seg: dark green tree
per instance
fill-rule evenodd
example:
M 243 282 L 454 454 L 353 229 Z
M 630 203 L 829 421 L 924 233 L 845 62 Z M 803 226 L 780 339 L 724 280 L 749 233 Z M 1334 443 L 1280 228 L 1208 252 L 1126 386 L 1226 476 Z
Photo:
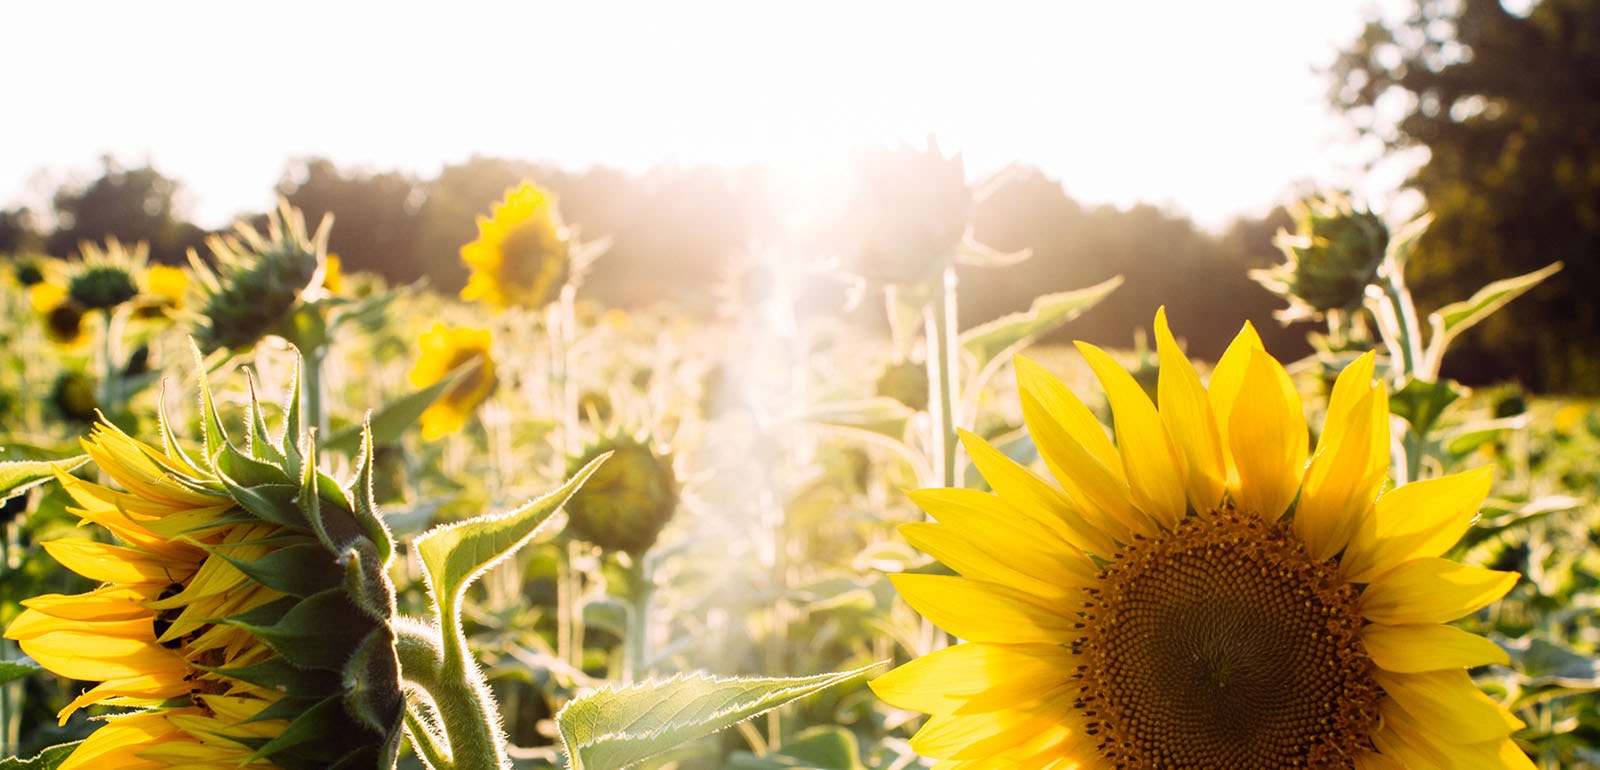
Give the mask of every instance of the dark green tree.
M 326 213 L 333 213 L 335 223 L 330 234 L 328 251 L 339 255 L 344 270 L 380 272 L 397 281 L 412 281 L 425 273 L 424 257 L 417 249 L 418 218 L 422 185 L 414 178 L 401 172 L 365 173 L 358 170 L 341 170 L 330 160 L 313 157 L 292 161 L 278 186 L 276 191 L 304 213 L 308 226 L 314 229 Z
M 1567 268 L 1469 334 L 1445 363 L 1445 374 L 1473 383 L 1514 376 L 1535 389 L 1600 393 L 1600 312 L 1594 287 L 1600 284 L 1600 105 L 1600 4 L 1590 0 L 1540 0 L 1523 16 L 1508 12 L 1499 0 L 1415 0 L 1406 19 L 1396 22 L 1373 21 L 1343 52 L 1332 69 L 1332 101 L 1363 136 L 1378 138 L 1392 154 L 1425 149 L 1426 158 L 1407 183 L 1425 198 L 1436 219 L 1417 247 L 1408 276 L 1424 310 L 1466 297 L 1486 281 L 1529 272 L 1560 259 Z
M 108 156 L 102 158 L 103 175 L 83 187 L 63 187 L 54 194 L 52 203 L 57 226 L 45 239 L 45 249 L 53 255 L 64 256 L 76 252 L 81 241 L 98 241 L 113 236 L 128 244 L 144 241 L 149 244 L 151 261 L 173 264 L 183 263 L 187 249 L 203 244 L 205 232 L 181 217 L 176 201 L 181 184 L 148 166 L 125 170 Z
M 39 231 L 31 210 L 24 206 L 0 211 L 0 255 L 21 256 L 40 251 L 44 248 L 44 236 Z

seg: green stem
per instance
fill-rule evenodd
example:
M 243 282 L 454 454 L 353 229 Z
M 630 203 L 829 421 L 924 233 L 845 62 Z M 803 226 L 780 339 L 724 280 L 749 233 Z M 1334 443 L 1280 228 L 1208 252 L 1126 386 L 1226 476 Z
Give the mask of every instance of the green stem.
M 939 473 L 939 487 L 957 487 L 956 460 L 958 441 L 956 430 L 955 400 L 959 397 L 957 387 L 956 332 L 956 273 L 953 265 L 945 268 L 940 286 L 935 289 L 926 309 L 927 362 L 929 381 L 930 415 L 933 419 L 932 458 Z
M 115 363 L 116 355 L 115 343 L 120 324 L 115 323 L 113 309 L 102 310 L 104 321 L 101 347 L 100 351 L 102 379 L 98 405 L 108 419 L 117 420 L 122 396 L 121 373 Z
M 1436 372 L 1420 372 L 1419 367 L 1422 360 L 1422 339 L 1414 303 L 1406 286 L 1398 263 L 1392 255 L 1386 257 L 1382 274 L 1385 279 L 1379 283 L 1398 320 L 1400 337 L 1397 345 L 1402 357 L 1403 374 L 1408 377 L 1418 378 L 1431 382 L 1436 376 Z
M 326 345 L 313 345 L 301 351 L 304 359 L 302 375 L 304 379 L 301 389 L 301 405 L 306 426 L 315 429 L 319 437 L 326 437 L 329 432 L 328 418 L 325 412 L 326 392 L 326 383 L 323 375 L 328 350 Z
M 448 756 L 446 750 L 438 744 L 437 737 L 427 723 L 417 712 L 414 704 L 408 703 L 404 715 L 405 723 L 413 748 L 429 770 L 454 770 L 454 764 Z
M 654 588 L 645 561 L 645 556 L 641 554 L 633 559 L 629 569 L 630 592 L 628 633 L 626 640 L 626 653 L 624 661 L 623 682 L 632 684 L 648 674 L 648 645 L 650 605 Z
M 402 621 L 395 624 L 397 653 L 400 661 L 402 677 L 406 683 L 423 691 L 432 699 L 448 742 L 452 768 L 456 770 L 502 770 L 510 767 L 496 706 L 480 670 L 466 655 L 467 642 L 455 618 L 444 631 L 417 621 Z

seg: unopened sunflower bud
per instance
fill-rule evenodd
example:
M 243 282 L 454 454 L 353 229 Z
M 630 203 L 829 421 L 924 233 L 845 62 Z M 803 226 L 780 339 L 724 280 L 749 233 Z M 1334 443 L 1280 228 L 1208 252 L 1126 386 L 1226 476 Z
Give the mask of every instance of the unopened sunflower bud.
M 571 476 L 601 454 L 612 453 L 566 504 L 571 531 L 579 538 L 607 550 L 641 554 L 654 545 L 662 529 L 672 518 L 678 503 L 678 483 L 669 457 L 655 452 L 648 442 L 620 435 L 600 441 L 569 462 L 567 473 Z
M 78 372 L 65 372 L 58 377 L 52 389 L 52 402 L 62 415 L 73 421 L 88 423 L 95 419 L 98 406 L 93 383 L 84 375 Z
M 903 145 L 893 150 L 881 149 L 865 157 L 853 208 L 859 240 L 857 271 L 863 276 L 885 284 L 902 285 L 924 284 L 937 276 L 956 255 L 965 234 L 973 202 L 960 154 L 946 159 L 932 143 L 925 151 Z
M 148 258 L 148 246 L 142 242 L 127 250 L 116 238 L 109 238 L 104 249 L 89 242 L 80 243 L 81 265 L 68 284 L 68 296 L 85 310 L 110 310 L 132 299 L 140 293 L 134 276 L 144 271 Z
M 876 382 L 876 394 L 892 398 L 910 408 L 919 411 L 926 410 L 929 402 L 929 377 L 925 366 L 912 362 L 900 362 L 887 366 Z
M 1295 233 L 1280 231 L 1275 241 L 1287 261 L 1268 270 L 1251 272 L 1253 278 L 1291 303 L 1290 317 L 1311 316 L 1333 310 L 1351 310 L 1362 305 L 1366 287 L 1374 281 L 1388 246 L 1389 232 L 1381 219 L 1369 211 L 1355 209 L 1348 201 L 1341 198 L 1307 200 L 1293 209 Z
M 17 262 L 14 268 L 15 276 L 20 286 L 29 287 L 44 281 L 45 277 L 43 269 L 37 260 L 30 259 Z
M 269 216 L 266 236 L 243 222 L 236 225 L 234 236 L 211 236 L 206 242 L 215 259 L 216 268 L 207 267 L 192 250 L 189 259 L 202 289 L 195 339 L 205 352 L 221 348 L 240 350 L 249 348 L 268 334 L 276 333 L 308 290 L 319 288 L 331 218 L 326 216 L 316 233 L 308 237 L 302 213 L 282 201 L 278 213 Z

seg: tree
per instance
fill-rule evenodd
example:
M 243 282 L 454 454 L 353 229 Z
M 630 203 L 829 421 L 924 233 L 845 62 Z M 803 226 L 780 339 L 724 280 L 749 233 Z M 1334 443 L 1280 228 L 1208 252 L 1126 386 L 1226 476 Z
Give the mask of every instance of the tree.
M 1446 374 L 1472 383 L 1513 375 L 1535 389 L 1600 393 L 1600 311 L 1592 288 L 1600 283 L 1600 142 L 1600 4 L 1589 0 L 1541 0 L 1523 17 L 1508 12 L 1498 0 L 1415 0 L 1408 17 L 1397 22 L 1372 21 L 1332 67 L 1332 102 L 1362 135 L 1379 139 L 1391 154 L 1426 150 L 1426 158 L 1407 183 L 1424 196 L 1436 219 L 1417 246 L 1409 277 L 1424 309 L 1466 297 L 1486 281 L 1529 272 L 1561 259 L 1565 270 L 1476 329 L 1446 363 Z
M 57 222 L 56 229 L 46 237 L 45 248 L 52 255 L 63 256 L 78 251 L 80 241 L 98 241 L 113 236 L 125 243 L 149 243 L 151 261 L 173 264 L 184 263 L 186 249 L 201 246 L 205 232 L 179 216 L 175 200 L 181 185 L 148 166 L 125 170 L 107 155 L 102 158 L 103 173 L 98 179 L 81 188 L 65 187 L 55 193 L 52 203 Z
M 335 215 L 328 250 L 339 255 L 344 269 L 380 272 L 395 280 L 410 281 L 425 274 L 427 257 L 417 252 L 418 206 L 420 183 L 412 177 L 396 171 L 373 174 L 340 170 L 331 160 L 312 157 L 293 161 L 277 186 L 277 192 L 304 213 L 308 227 L 315 229 L 326 213 Z

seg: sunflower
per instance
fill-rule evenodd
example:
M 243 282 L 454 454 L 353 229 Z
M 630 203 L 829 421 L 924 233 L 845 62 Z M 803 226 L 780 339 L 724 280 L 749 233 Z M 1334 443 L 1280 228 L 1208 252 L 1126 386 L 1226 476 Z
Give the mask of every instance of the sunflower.
M 410 374 L 410 380 L 415 387 L 421 388 L 437 383 L 459 367 L 478 358 L 480 364 L 460 380 L 447 388 L 423 413 L 420 417 L 424 439 L 434 440 L 461 430 L 467 419 L 498 385 L 494 362 L 490 355 L 491 335 L 488 329 L 449 327 L 437 323 L 418 339 L 422 352 Z
M 463 300 L 481 300 L 500 311 L 515 306 L 541 308 L 556 297 L 570 274 L 569 232 L 562 223 L 552 194 L 526 181 L 518 188 L 508 191 L 505 200 L 495 205 L 492 218 L 478 217 L 479 238 L 461 248 L 461 256 L 471 271 L 468 283 L 460 293 Z
M 395 756 L 401 703 L 392 627 L 392 591 L 382 573 L 391 546 L 364 493 L 369 472 L 345 487 L 315 470 L 315 456 L 302 457 L 295 443 L 268 439 L 255 404 L 251 446 L 244 453 L 229 446 L 214 413 L 206 431 L 210 462 L 198 464 L 178 445 L 162 415 L 163 449 L 135 439 L 109 423 L 99 422 L 81 444 L 112 487 L 58 472 L 56 476 L 75 504 L 68 511 L 115 536 L 116 544 L 81 537 L 45 542 L 43 548 L 64 567 L 99 585 L 86 593 L 28 598 L 4 634 L 43 667 L 65 678 L 100 682 L 70 701 L 57 715 L 63 724 L 76 710 L 96 704 L 141 710 L 108 718 L 59 768 L 201 768 L 250 766 L 300 768 L 372 766 Z
M 83 323 L 85 312 L 81 305 L 71 299 L 65 287 L 50 282 L 39 282 L 29 287 L 32 306 L 43 320 L 47 336 L 52 342 L 65 347 L 76 347 L 86 342 L 88 338 Z
M 1346 369 L 1335 383 L 1316 450 L 1308 452 L 1308 426 L 1291 380 L 1248 324 L 1232 342 L 1204 387 L 1158 312 L 1156 319 L 1160 373 L 1156 403 L 1103 350 L 1079 343 L 1105 390 L 1115 426 L 1111 436 L 1061 381 L 1024 357 L 1016 361 L 1025 422 L 1058 486 L 1048 483 L 970 433 L 962 438 L 975 464 L 996 492 L 931 488 L 912 495 L 936 521 L 902 525 L 906 538 L 960 575 L 896 574 L 894 584 L 913 608 L 964 642 L 914 660 L 871 683 L 878 695 L 895 706 L 931 713 L 911 744 L 945 768 L 1469 768 L 1534 767 L 1508 736 L 1523 724 L 1474 686 L 1466 667 L 1507 662 L 1507 653 L 1490 641 L 1447 624 L 1501 597 L 1518 577 L 1440 558 L 1470 526 L 1491 482 L 1486 468 L 1384 490 L 1389 444 L 1387 396 L 1368 354 Z

